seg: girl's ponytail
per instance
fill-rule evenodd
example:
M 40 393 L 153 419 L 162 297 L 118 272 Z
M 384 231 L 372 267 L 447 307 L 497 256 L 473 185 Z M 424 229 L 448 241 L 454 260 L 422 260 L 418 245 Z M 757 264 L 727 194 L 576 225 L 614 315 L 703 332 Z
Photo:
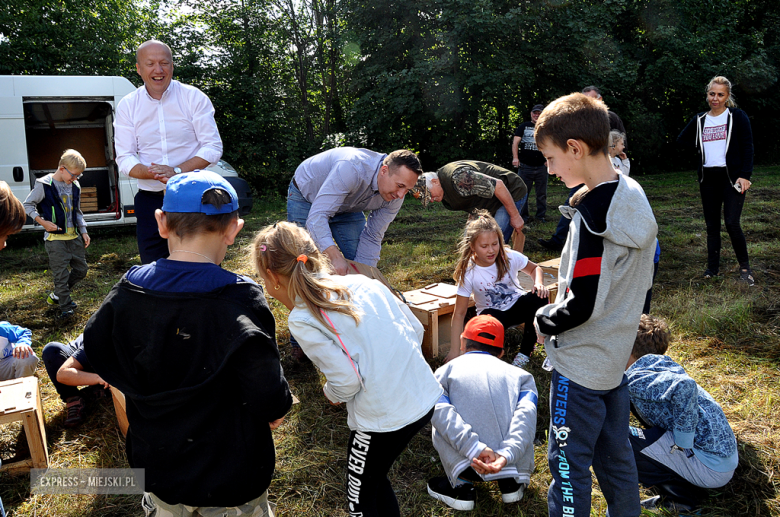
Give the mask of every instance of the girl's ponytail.
M 289 277 L 288 296 L 297 306 L 301 301 L 323 325 L 327 326 L 320 309 L 338 312 L 352 317 L 357 324 L 360 320 L 360 314 L 351 300 L 351 295 L 348 289 L 322 276 L 333 271 L 332 266 L 328 258 L 319 251 L 306 230 L 292 223 L 280 222 L 264 228 L 257 233 L 253 245 L 253 261 L 258 271 L 268 270 Z

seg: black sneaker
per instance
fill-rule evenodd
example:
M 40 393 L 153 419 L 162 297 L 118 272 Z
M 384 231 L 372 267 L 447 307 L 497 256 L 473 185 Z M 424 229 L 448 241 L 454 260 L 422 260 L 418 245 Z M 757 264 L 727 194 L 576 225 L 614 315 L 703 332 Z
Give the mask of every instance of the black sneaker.
M 746 283 L 748 287 L 754 286 L 755 282 L 752 273 L 753 272 L 749 269 L 740 269 L 740 281 Z
M 427 486 L 427 490 L 430 496 L 442 502 L 451 508 L 456 510 L 467 511 L 474 509 L 476 497 L 476 492 L 473 484 L 467 483 L 454 488 L 450 484 L 449 480 L 445 477 L 434 477 L 429 480 Z
M 557 242 L 550 239 L 544 240 L 546 239 L 538 239 L 538 243 L 548 250 L 555 251 L 562 251 L 563 247 L 563 244 Z
M 55 317 L 59 320 L 62 320 L 67 319 L 73 316 L 74 314 L 74 310 L 72 309 L 65 309 L 59 314 Z
M 502 495 L 502 501 L 505 503 L 513 503 L 518 502 L 522 499 L 524 494 L 525 484 L 518 483 L 512 478 L 504 478 L 498 480 L 499 489 Z
M 718 271 L 713 271 L 708 268 L 709 269 L 706 269 L 703 275 L 704 280 L 705 279 L 711 279 L 718 276 L 719 275 Z
M 86 405 L 84 399 L 79 396 L 69 397 L 66 401 L 67 416 L 63 425 L 67 428 L 73 428 L 77 427 L 83 423 L 85 419 L 85 411 Z

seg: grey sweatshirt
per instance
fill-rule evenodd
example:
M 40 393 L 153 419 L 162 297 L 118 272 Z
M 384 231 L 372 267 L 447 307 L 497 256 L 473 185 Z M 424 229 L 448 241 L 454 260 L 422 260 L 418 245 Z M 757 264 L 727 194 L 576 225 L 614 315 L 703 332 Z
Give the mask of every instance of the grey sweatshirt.
M 436 370 L 435 375 L 445 392 L 436 404 L 432 422 L 432 439 L 451 484 L 455 487 L 458 475 L 487 447 L 507 459 L 507 465 L 498 473 L 482 476 L 486 481 L 510 477 L 521 483 L 528 484 L 534 467 L 533 444 L 536 428 L 538 394 L 533 376 L 524 370 L 511 365 L 485 352 L 467 352 Z
M 540 335 L 545 336 L 545 349 L 550 362 L 559 373 L 585 388 L 596 390 L 610 390 L 620 385 L 635 338 L 647 290 L 651 287 L 657 225 L 651 208 L 642 189 L 636 181 L 619 173 L 617 181 L 602 183 L 589 192 L 574 207 L 560 206 L 562 214 L 571 219 L 569 234 L 563 250 L 559 272 L 558 292 L 555 303 L 547 305 L 537 311 L 535 324 Z

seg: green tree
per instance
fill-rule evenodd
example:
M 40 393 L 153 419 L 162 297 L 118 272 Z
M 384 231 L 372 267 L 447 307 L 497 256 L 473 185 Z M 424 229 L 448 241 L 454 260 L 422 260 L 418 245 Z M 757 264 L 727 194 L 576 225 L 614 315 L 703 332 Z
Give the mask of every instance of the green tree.
M 156 33 L 159 25 L 156 15 L 156 2 L 129 2 L 118 0 L 6 0 L 0 14 L 0 74 L 41 74 L 132 75 L 134 68 L 134 48 L 144 39 L 143 34 Z

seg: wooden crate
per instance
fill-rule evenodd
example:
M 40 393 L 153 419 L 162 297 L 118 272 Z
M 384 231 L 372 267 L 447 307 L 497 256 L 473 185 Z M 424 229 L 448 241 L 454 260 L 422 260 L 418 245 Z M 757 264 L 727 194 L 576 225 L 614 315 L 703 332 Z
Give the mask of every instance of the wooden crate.
M 80 203 L 80 207 L 83 213 L 89 213 L 98 211 L 98 200 L 97 187 L 81 187 Z
M 451 284 L 437 283 L 415 290 L 402 293 L 413 313 L 423 325 L 425 329 L 425 333 L 422 345 L 422 350 L 425 358 L 429 360 L 444 354 L 449 351 L 451 336 L 451 324 L 457 293 L 457 286 Z M 558 267 L 560 263 L 560 258 L 538 263 L 544 270 L 544 282 L 550 292 L 549 298 L 551 302 L 555 300 L 557 292 Z M 519 273 L 519 285 L 528 291 L 533 290 L 533 282 L 527 274 Z M 469 307 L 475 307 L 474 299 L 469 298 Z
M 22 421 L 31 455 L 31 459 L 5 464 L 0 468 L 0 472 L 24 472 L 32 468 L 48 469 L 48 452 L 45 431 L 45 425 L 37 377 L 32 376 L 0 382 L 0 424 L 4 424 L 17 421 Z
M 127 431 L 129 427 L 129 422 L 126 413 L 126 400 L 124 394 L 119 390 L 112 386 L 110 389 L 112 394 L 112 397 L 119 428 L 123 436 L 127 436 Z
M 542 268 L 544 272 L 544 285 L 549 289 L 549 296 L 548 298 L 551 303 L 555 301 L 557 295 L 558 279 L 558 267 L 560 263 L 560 258 L 542 262 L 537 265 Z M 533 290 L 533 280 L 527 275 L 521 272 L 518 277 L 518 281 L 520 285 L 524 290 L 529 291 Z
M 449 351 L 451 332 L 451 322 L 454 311 L 457 292 L 457 286 L 451 284 L 435 283 L 420 289 L 404 292 L 403 295 L 413 313 L 423 325 L 425 332 L 422 344 L 422 351 L 425 358 L 429 360 Z M 473 307 L 475 304 L 472 298 L 469 298 L 469 307 Z
M 348 267 L 347 274 L 360 274 L 379 281 L 389 289 L 394 294 L 398 297 L 401 298 L 397 290 L 392 287 L 389 282 L 379 270 L 375 267 L 360 263 L 351 260 L 347 260 Z

